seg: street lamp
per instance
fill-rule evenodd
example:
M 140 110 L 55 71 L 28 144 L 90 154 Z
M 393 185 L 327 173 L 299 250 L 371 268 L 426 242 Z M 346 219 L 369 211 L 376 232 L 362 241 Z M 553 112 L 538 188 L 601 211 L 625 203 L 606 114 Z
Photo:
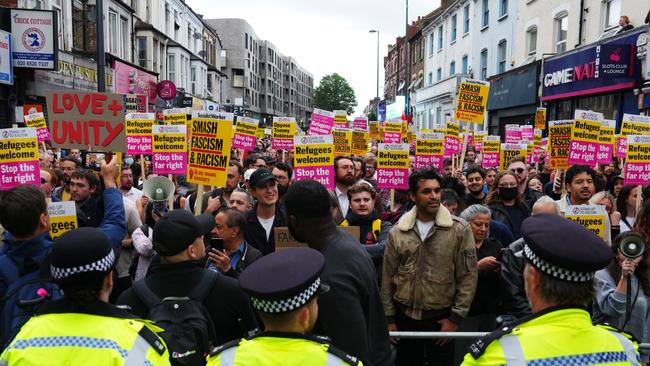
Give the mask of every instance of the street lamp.
M 373 29 L 368 32 L 371 33 L 376 33 L 377 35 L 377 47 L 376 68 L 376 118 L 378 121 L 379 117 L 379 65 L 379 30 L 377 30 Z

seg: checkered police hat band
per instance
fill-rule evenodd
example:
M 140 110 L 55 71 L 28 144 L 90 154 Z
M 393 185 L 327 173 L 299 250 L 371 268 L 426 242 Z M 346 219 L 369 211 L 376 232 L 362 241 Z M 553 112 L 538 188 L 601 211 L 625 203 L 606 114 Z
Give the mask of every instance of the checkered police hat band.
M 594 279 L 595 273 L 593 272 L 583 272 L 573 271 L 558 267 L 542 259 L 535 254 L 528 245 L 524 245 L 524 253 L 527 259 L 531 262 L 533 266 L 551 277 L 570 282 L 588 282 Z
M 306 304 L 314 295 L 317 291 L 321 283 L 320 278 L 317 278 L 312 285 L 299 294 L 288 299 L 274 300 L 258 299 L 260 298 L 250 297 L 254 308 L 265 313 L 282 313 L 292 311 Z
M 112 268 L 115 261 L 115 254 L 112 249 L 105 257 L 93 263 L 87 264 L 81 266 L 65 268 L 57 267 L 51 264 L 51 272 L 54 279 L 63 279 L 76 274 L 91 272 L 108 272 Z

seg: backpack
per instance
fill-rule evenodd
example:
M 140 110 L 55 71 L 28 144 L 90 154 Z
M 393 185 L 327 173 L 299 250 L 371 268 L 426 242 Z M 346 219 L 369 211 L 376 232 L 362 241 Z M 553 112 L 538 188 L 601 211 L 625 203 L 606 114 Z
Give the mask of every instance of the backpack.
M 0 318 L 0 351 L 10 342 L 20 329 L 36 312 L 45 301 L 60 299 L 62 294 L 59 288 L 53 281 L 46 266 L 41 263 L 32 260 L 31 266 L 21 266 L 35 268 L 29 272 L 27 268 L 20 268 L 18 263 L 8 255 L 2 255 L 0 259 L 0 274 L 8 286 L 4 296 L 0 300 L 0 307 L 2 311 Z
M 206 357 L 210 352 L 212 347 L 217 345 L 216 335 L 213 322 L 207 310 L 203 304 L 204 299 L 213 287 L 219 275 L 215 272 L 205 271 L 204 275 L 187 297 L 167 297 L 162 299 L 153 292 L 146 284 L 145 279 L 134 283 L 134 294 L 150 309 L 147 318 L 153 321 L 164 330 L 160 335 L 166 343 L 169 351 L 171 364 L 175 366 L 206 365 Z

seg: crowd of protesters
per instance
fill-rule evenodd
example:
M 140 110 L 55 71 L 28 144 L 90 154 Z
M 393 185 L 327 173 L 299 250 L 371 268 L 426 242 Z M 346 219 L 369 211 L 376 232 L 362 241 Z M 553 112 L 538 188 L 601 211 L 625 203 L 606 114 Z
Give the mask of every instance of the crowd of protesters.
M 317 181 L 293 181 L 293 153 L 271 150 L 268 139 L 259 139 L 255 149 L 229 162 L 226 185 L 199 192 L 180 175 L 170 178 L 176 189 L 170 202 L 162 204 L 143 193 L 143 184 L 153 177 L 150 161 L 126 155 L 121 161 L 76 150 L 40 151 L 41 187 L 17 186 L 0 195 L 0 222 L 4 234 L 0 255 L 16 264 L 19 275 L 10 276 L 0 269 L 0 296 L 3 300 L 0 334 L 1 349 L 9 345 L 27 319 L 10 290 L 15 279 L 31 271 L 51 276 L 50 270 L 66 264 L 61 255 L 80 268 L 92 258 L 77 258 L 85 251 L 63 250 L 55 258 L 57 241 L 71 245 L 93 238 L 105 244 L 99 257 L 115 252 L 116 260 L 91 281 L 93 288 L 52 276 L 64 293 L 38 306 L 45 308 L 61 301 L 72 302 L 62 307 L 84 314 L 113 314 L 113 310 L 95 311 L 90 308 L 123 305 L 138 319 L 150 317 L 153 306 L 143 293 L 163 298 L 191 296 L 195 284 L 211 284 L 201 297 L 211 323 L 210 348 L 250 336 L 276 322 L 256 306 L 238 284 L 239 276 L 257 261 L 279 250 L 274 230 L 287 227 L 295 239 L 322 253 L 325 262 L 320 278 L 330 289 L 318 295 L 318 319 L 303 331 L 329 337 L 331 344 L 368 365 L 451 365 L 460 363 L 469 343 L 444 339 L 390 339 L 388 331 L 492 331 L 499 325 L 531 314 L 523 278 L 524 261 L 519 255 L 525 244 L 521 226 L 529 216 L 544 214 L 564 215 L 568 205 L 605 205 L 606 213 L 604 241 L 616 258 L 607 268 L 597 272 L 595 281 L 596 297 L 591 307 L 594 321 L 604 321 L 632 334 L 640 342 L 650 340 L 650 263 L 646 254 L 631 260 L 618 250 L 626 232 L 637 232 L 645 241 L 650 240 L 650 206 L 636 204 L 650 193 L 647 188 L 626 185 L 616 162 L 596 168 L 576 164 L 565 171 L 553 170 L 542 163 L 528 164 L 523 156 L 512 157 L 506 170 L 483 169 L 479 153 L 469 149 L 461 165 L 446 159 L 443 168 L 409 169 L 408 190 L 377 189 L 377 151 L 374 145 L 365 156 L 338 156 L 334 159 L 335 189 L 329 192 Z M 49 233 L 48 202 L 75 201 L 79 228 L 98 228 L 83 235 L 69 233 L 54 242 Z M 358 238 L 336 227 L 358 227 Z M 632 293 L 632 309 L 626 309 L 627 294 Z M 202 199 L 201 212 L 194 216 L 198 199 Z M 36 309 L 36 314 L 60 311 Z M 643 361 L 648 363 L 648 354 L 641 353 Z M 149 357 L 150 364 L 162 364 Z

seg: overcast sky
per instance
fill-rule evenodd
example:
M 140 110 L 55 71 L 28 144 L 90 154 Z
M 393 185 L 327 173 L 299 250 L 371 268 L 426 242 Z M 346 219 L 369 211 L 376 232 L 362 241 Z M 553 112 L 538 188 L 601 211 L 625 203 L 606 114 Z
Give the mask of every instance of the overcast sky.
M 387 45 L 394 43 L 397 36 L 405 34 L 405 0 L 243 0 L 237 1 L 187 0 L 188 5 L 208 19 L 215 18 L 242 18 L 252 26 L 257 36 L 275 44 L 284 55 L 294 57 L 298 63 L 314 75 L 314 88 L 318 86 L 321 76 L 336 72 L 345 77 L 354 89 L 358 104 L 355 113 L 360 114 L 371 98 L 376 96 L 376 65 L 377 35 L 368 33 L 369 29 L 380 29 L 380 90 L 378 94 L 383 95 L 383 58 L 387 52 Z M 409 0 L 409 17 L 411 21 L 428 13 L 438 7 L 440 1 Z

